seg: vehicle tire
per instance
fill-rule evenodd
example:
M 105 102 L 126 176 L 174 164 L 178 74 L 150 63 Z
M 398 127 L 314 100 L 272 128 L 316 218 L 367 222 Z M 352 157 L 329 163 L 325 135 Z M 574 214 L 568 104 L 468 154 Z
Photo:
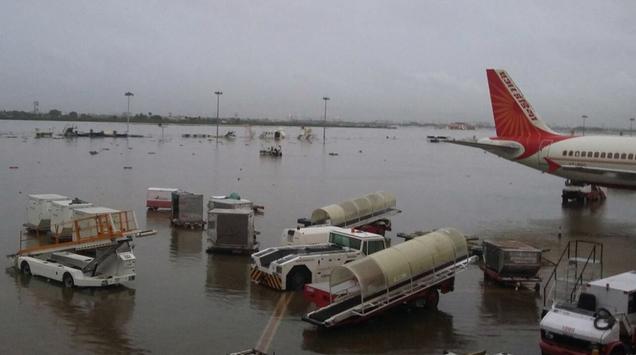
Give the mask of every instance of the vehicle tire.
M 288 276 L 287 281 L 287 289 L 295 291 L 302 290 L 305 284 L 311 280 L 311 277 L 308 278 L 306 274 L 303 270 L 294 270 L 291 275 Z
M 73 288 L 74 286 L 74 282 L 73 278 L 69 273 L 65 273 L 63 276 L 63 284 L 65 288 Z
M 426 296 L 426 304 L 427 308 L 432 309 L 437 309 L 437 307 L 439 303 L 439 293 L 436 289 L 428 292 Z
M 26 275 L 31 275 L 31 272 L 29 264 L 25 261 L 23 261 L 20 268 L 21 272 Z

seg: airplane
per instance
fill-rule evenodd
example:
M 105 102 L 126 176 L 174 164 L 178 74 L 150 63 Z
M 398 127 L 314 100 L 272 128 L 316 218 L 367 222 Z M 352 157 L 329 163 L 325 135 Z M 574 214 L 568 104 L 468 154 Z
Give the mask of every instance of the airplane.
M 506 71 L 495 69 L 487 69 L 487 77 L 496 131 L 496 136 L 477 140 L 455 140 L 450 143 L 480 148 L 498 156 L 547 173 L 568 179 L 572 184 L 599 186 L 614 188 L 636 190 L 636 138 L 619 136 L 584 136 L 564 135 L 551 130 L 538 115 Z

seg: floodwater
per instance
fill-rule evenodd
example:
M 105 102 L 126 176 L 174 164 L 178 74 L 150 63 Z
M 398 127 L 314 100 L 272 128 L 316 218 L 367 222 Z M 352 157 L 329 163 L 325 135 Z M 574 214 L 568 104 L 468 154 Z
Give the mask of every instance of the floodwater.
M 560 194 L 564 181 L 465 146 L 426 143 L 426 135 L 491 136 L 491 131 L 448 131 L 405 127 L 395 130 L 328 128 L 326 146 L 319 139 L 312 143 L 297 141 L 298 127 L 284 128 L 289 136 L 282 144 L 284 154 L 281 159 L 260 157 L 258 151 L 272 143 L 245 137 L 244 127 L 232 127 L 239 137 L 234 141 L 182 138 L 181 133 L 215 133 L 213 126 L 167 126 L 163 138 L 159 126 L 131 125 L 131 132 L 152 137 L 124 139 L 34 139 L 34 128 L 61 130 L 65 123 L 0 121 L 0 250 L 6 254 L 16 252 L 20 227 L 26 220 L 26 194 L 55 193 L 81 198 L 102 206 L 134 210 L 142 227 L 157 229 L 158 235 L 136 240 L 137 279 L 125 287 L 94 290 L 64 290 L 59 284 L 39 278 L 26 278 L 15 272 L 7 259 L 0 277 L 0 353 L 203 353 L 220 354 L 255 347 L 283 293 L 249 283 L 247 256 L 207 255 L 202 232 L 170 228 L 167 213 L 147 212 L 144 207 L 146 187 L 176 187 L 210 196 L 235 192 L 265 207 L 265 214 L 255 219 L 262 247 L 277 246 L 284 227 L 294 226 L 297 218 L 310 215 L 313 209 L 348 198 L 379 190 L 393 192 L 403 213 L 393 218 L 393 243 L 397 243 L 396 233 L 450 226 L 481 237 L 518 239 L 548 250 L 547 256 L 553 260 L 569 240 L 582 239 L 604 242 L 606 275 L 636 268 L 636 193 L 610 190 L 605 204 L 591 208 L 561 208 Z M 299 293 L 293 294 L 268 349 L 277 354 L 319 353 L 324 354 L 440 354 L 444 349 L 465 352 L 483 349 L 521 354 L 538 354 L 538 326 L 542 300 L 531 290 L 506 288 L 486 283 L 477 266 L 457 276 L 455 291 L 441 296 L 438 311 L 400 309 L 358 326 L 323 332 L 299 318 L 311 308 Z M 126 129 L 122 124 L 78 123 L 79 130 Z M 254 127 L 257 136 L 265 127 Z M 313 133 L 322 136 L 320 128 Z

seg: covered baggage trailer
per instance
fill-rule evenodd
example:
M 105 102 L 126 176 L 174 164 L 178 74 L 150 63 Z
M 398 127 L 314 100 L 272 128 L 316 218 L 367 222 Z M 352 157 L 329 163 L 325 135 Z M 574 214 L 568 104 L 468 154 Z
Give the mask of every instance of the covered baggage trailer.
M 465 237 L 455 229 L 448 228 L 435 231 L 415 238 L 411 240 L 344 265 L 336 267 L 332 272 L 329 281 L 329 296 L 330 304 L 303 316 L 303 320 L 325 328 L 363 321 L 403 303 L 420 300 L 432 307 L 437 307 L 440 289 L 443 293 L 453 291 L 455 275 L 477 260 L 476 256 L 469 257 Z
M 389 217 L 393 216 L 401 212 L 396 206 L 396 199 L 394 195 L 387 192 L 380 191 L 365 195 L 360 197 L 354 198 L 320 208 L 313 211 L 310 219 L 304 218 L 298 219 L 298 223 L 302 225 L 306 228 L 310 228 L 316 226 L 334 226 L 346 228 L 354 228 L 361 231 L 377 234 L 385 236 L 385 231 L 391 230 L 391 224 Z M 323 239 L 315 239 L 313 234 L 317 230 L 311 229 L 304 233 L 301 228 L 288 228 L 283 231 L 282 241 L 284 245 L 306 244 L 313 243 L 322 243 L 327 242 L 328 234 L 323 235 Z
M 193 229 L 196 228 L 202 229 L 204 225 L 203 214 L 203 195 L 182 191 L 176 191 L 172 193 L 172 215 L 171 222 L 173 225 L 185 227 Z
M 35 231 L 50 231 L 51 208 L 51 204 L 53 201 L 68 200 L 70 199 L 66 196 L 55 194 L 32 194 L 28 196 L 29 199 L 27 207 L 27 221 L 24 225 L 28 230 Z
M 149 210 L 168 209 L 172 208 L 172 193 L 179 190 L 175 188 L 168 188 L 150 187 L 147 189 L 146 206 Z

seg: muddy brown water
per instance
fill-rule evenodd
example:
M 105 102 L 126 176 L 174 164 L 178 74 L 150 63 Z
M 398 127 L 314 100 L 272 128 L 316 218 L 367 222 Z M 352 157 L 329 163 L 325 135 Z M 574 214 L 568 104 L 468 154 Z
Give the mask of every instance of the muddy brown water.
M 239 137 L 235 141 L 182 138 L 181 133 L 215 133 L 215 126 L 167 126 L 163 140 L 160 128 L 152 125 L 131 125 L 133 132 L 151 136 L 137 139 L 34 139 L 34 128 L 61 130 L 66 123 L 0 121 L 0 249 L 5 255 L 17 251 L 18 234 L 26 218 L 26 194 L 57 193 L 88 200 L 97 205 L 134 210 L 141 225 L 158 231 L 156 236 L 136 240 L 137 279 L 123 288 L 66 290 L 56 283 L 39 278 L 26 278 L 15 272 L 8 260 L 0 277 L 0 353 L 201 353 L 222 354 L 255 346 L 282 294 L 250 283 L 247 257 L 207 254 L 201 232 L 170 228 L 166 212 L 147 212 L 144 207 L 146 187 L 176 187 L 208 196 L 233 192 L 265 206 L 265 214 L 255 219 L 262 247 L 278 246 L 282 229 L 309 215 L 314 208 L 377 190 L 393 191 L 403 212 L 393 219 L 393 243 L 397 243 L 396 233 L 452 226 L 470 234 L 495 238 L 514 238 L 551 251 L 545 254 L 553 259 L 568 240 L 583 239 L 603 242 L 606 250 L 606 275 L 636 268 L 636 193 L 610 190 L 606 203 L 592 208 L 562 208 L 559 200 L 563 180 L 466 147 L 426 142 L 426 135 L 489 136 L 493 131 L 466 132 L 409 128 L 389 130 L 327 128 L 328 143 L 297 141 L 298 128 L 288 127 L 282 159 L 260 157 L 258 151 L 271 143 L 243 137 L 244 127 L 222 127 L 222 132 L 233 128 Z M 505 351 L 517 354 L 537 354 L 542 299 L 531 290 L 506 288 L 484 282 L 482 272 L 475 266 L 457 277 L 455 291 L 441 297 L 438 311 L 399 309 L 361 325 L 325 332 L 299 319 L 311 308 L 299 293 L 292 296 L 268 350 L 277 354 L 439 354 L 444 350 L 463 352 L 486 349 L 492 352 Z M 116 124 L 78 123 L 79 130 L 124 129 Z M 265 127 L 254 127 L 257 136 Z

